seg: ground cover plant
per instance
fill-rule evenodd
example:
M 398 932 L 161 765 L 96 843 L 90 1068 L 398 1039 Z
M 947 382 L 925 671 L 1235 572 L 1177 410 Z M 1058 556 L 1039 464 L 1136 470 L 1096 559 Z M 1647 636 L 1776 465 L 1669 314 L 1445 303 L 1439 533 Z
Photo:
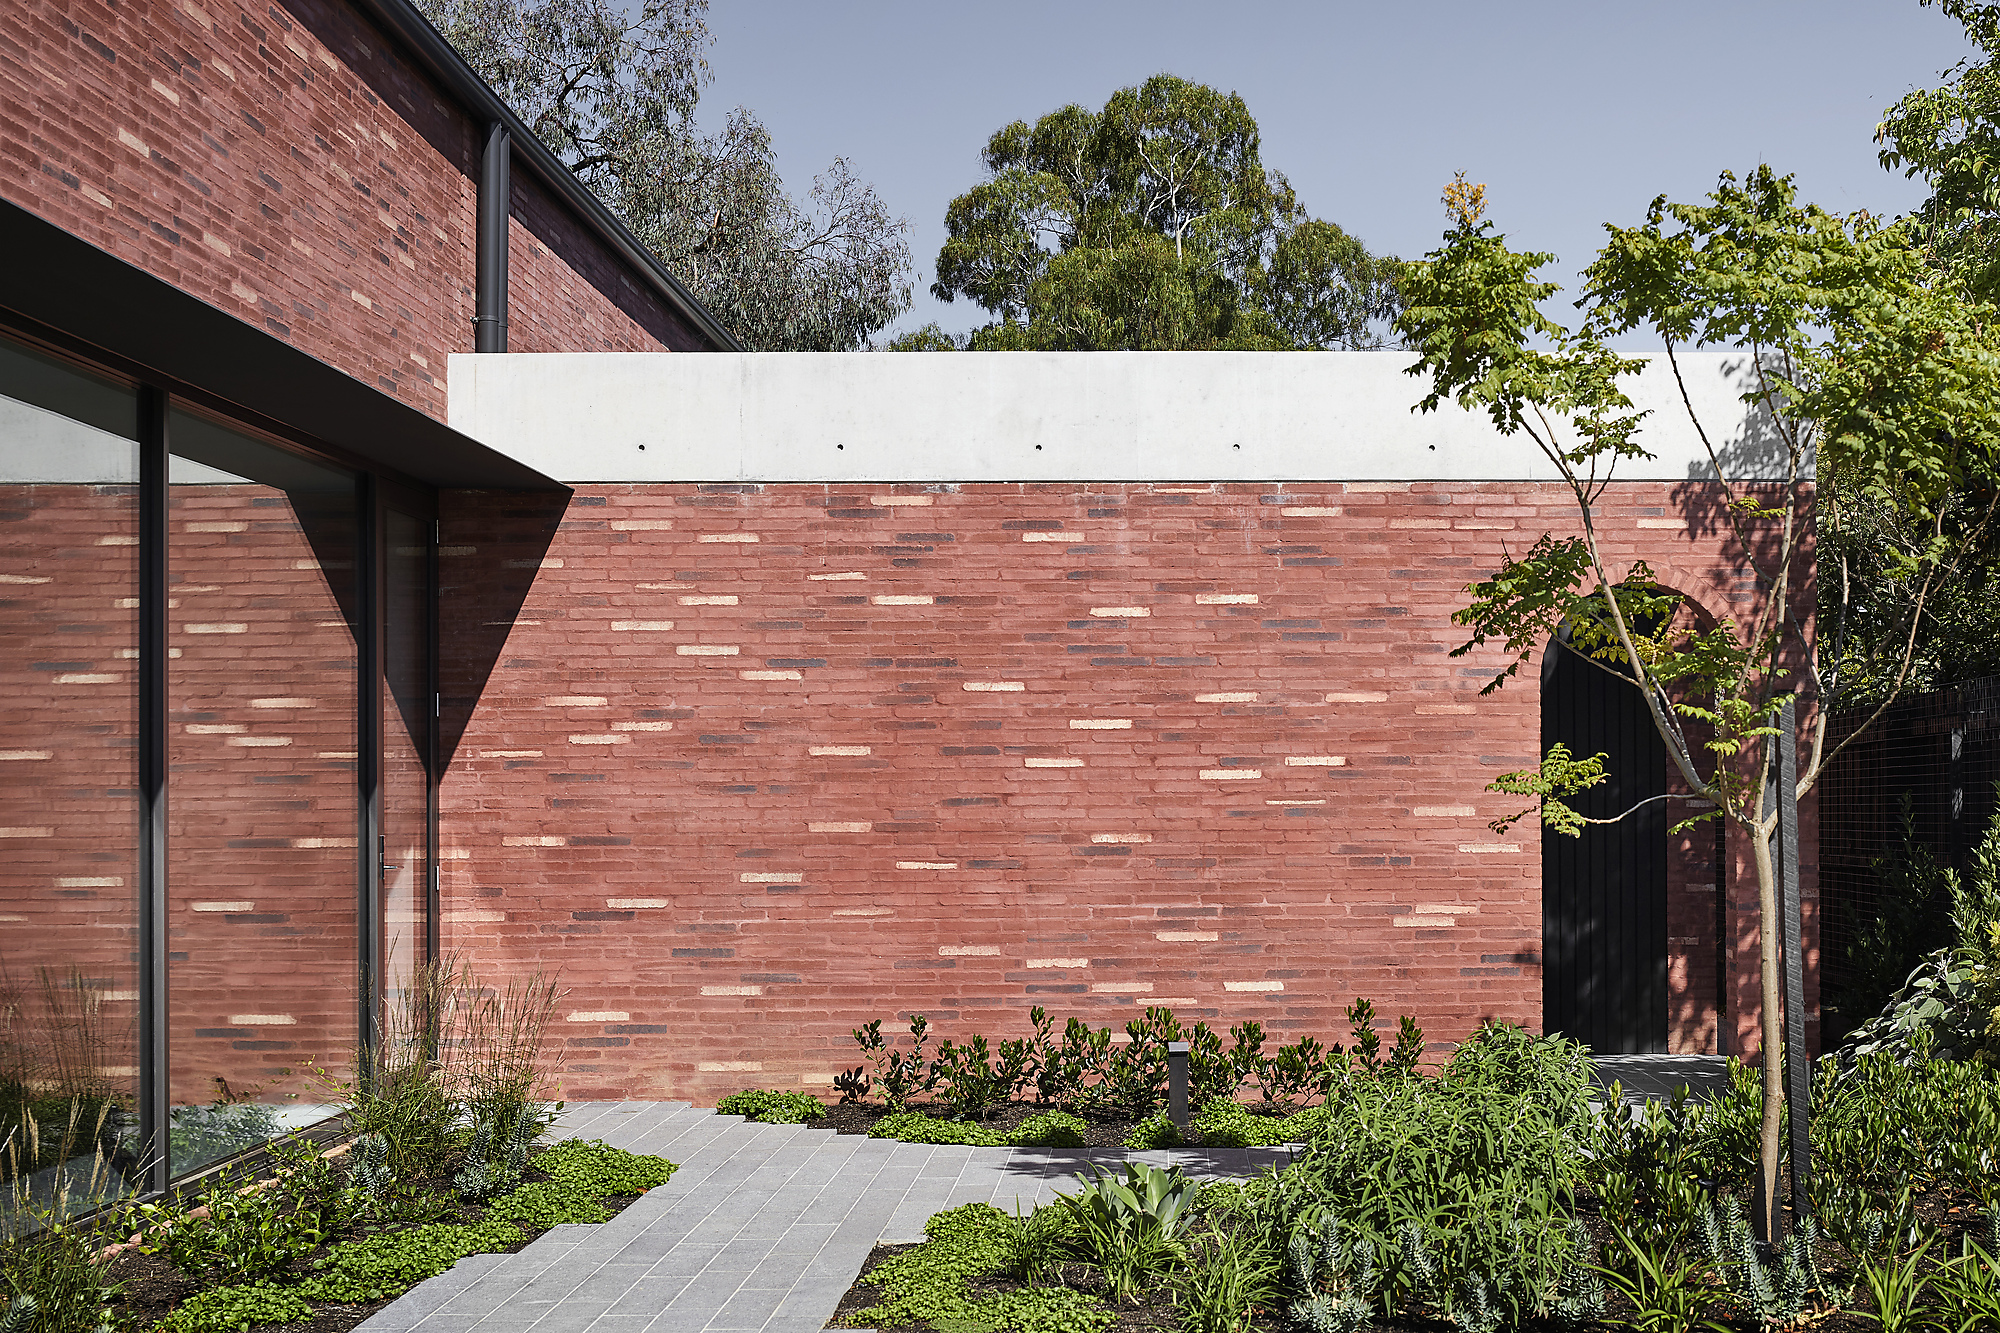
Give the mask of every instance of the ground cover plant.
M 963 1333 L 979 1330 L 1161 1329 L 1354 1333 L 1364 1330 L 1649 1330 L 1653 1333 L 1902 1330 L 1965 1333 L 2000 1328 L 2000 1072 L 1983 1060 L 1945 1060 L 1921 1038 L 1908 1059 L 1877 1052 L 1819 1062 L 1815 1083 L 1813 1209 L 1774 1247 L 1756 1241 L 1751 1220 L 1763 1115 L 1759 1072 L 1732 1061 L 1729 1086 L 1715 1095 L 1620 1109 L 1618 1088 L 1599 1088 L 1587 1051 L 1575 1042 L 1488 1023 L 1434 1068 L 1344 1059 L 1342 1074 L 1313 1105 L 1281 1119 L 1214 1098 L 1197 1114 L 1197 1137 L 1250 1121 L 1287 1121 L 1306 1145 L 1285 1164 L 1251 1179 L 1196 1185 L 1174 1171 L 1138 1164 L 1082 1177 L 1054 1203 L 1017 1216 L 976 1204 L 938 1215 L 921 1246 L 881 1246 L 842 1305 L 834 1325 Z M 924 1116 L 929 1125 L 994 1136 L 985 1122 Z
M 91 1172 L 56 1176 L 54 1198 L 22 1167 L 46 1155 L 33 1135 L 0 1146 L 8 1196 L 0 1202 L 0 1328 L 7 1333 L 124 1333 L 157 1327 L 172 1333 L 217 1333 L 273 1323 L 343 1333 L 385 1303 L 471 1254 L 516 1250 L 555 1224 L 600 1222 L 673 1175 L 673 1163 L 588 1141 L 544 1142 L 562 1106 L 546 1097 L 543 1033 L 559 992 L 540 978 L 489 989 L 458 963 L 430 969 L 350 1077 L 326 1076 L 354 1134 L 293 1135 L 164 1198 L 117 1201 L 125 1188 L 102 1136 L 72 1113 L 57 1160 L 96 1162 Z

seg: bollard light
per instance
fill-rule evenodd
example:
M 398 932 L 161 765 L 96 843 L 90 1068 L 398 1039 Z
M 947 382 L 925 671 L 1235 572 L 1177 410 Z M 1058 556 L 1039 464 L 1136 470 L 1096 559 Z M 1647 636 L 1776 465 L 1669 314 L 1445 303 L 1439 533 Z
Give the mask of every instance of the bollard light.
M 1169 1117 L 1184 1139 L 1189 1135 L 1189 1043 L 1182 1041 L 1168 1042 L 1168 1105 Z

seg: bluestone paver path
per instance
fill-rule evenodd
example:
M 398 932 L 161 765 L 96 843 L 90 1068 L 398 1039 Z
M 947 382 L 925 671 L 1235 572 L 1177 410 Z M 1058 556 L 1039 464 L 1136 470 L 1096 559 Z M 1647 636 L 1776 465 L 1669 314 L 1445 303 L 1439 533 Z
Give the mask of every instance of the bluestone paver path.
M 1248 1175 L 1287 1156 L 1280 1150 L 1157 1151 L 1009 1149 L 911 1145 L 805 1127 L 756 1124 L 670 1101 L 571 1104 L 552 1135 L 600 1139 L 616 1147 L 665 1156 L 680 1166 L 674 1176 L 606 1224 L 556 1227 L 515 1255 L 477 1255 L 415 1288 L 359 1326 L 362 1333 L 805 1333 L 822 1329 L 876 1243 L 921 1240 L 924 1221 L 944 1208 L 978 1200 L 1025 1211 L 1075 1187 L 1074 1176 L 1090 1162 L 1151 1161 L 1204 1177 Z

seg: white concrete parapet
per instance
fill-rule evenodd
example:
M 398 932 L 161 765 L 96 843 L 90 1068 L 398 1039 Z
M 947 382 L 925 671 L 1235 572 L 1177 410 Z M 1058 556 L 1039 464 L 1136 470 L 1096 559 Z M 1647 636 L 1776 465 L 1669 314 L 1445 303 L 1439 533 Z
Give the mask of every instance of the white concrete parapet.
M 1447 406 L 1429 415 L 1410 412 L 1426 382 L 1404 373 L 1410 354 L 1331 352 L 459 354 L 449 358 L 450 423 L 476 440 L 565 482 L 885 482 L 1557 480 L 1554 469 L 1525 436 L 1502 437 L 1485 417 Z M 1682 354 L 1690 397 L 1733 478 L 1780 476 L 1784 456 L 1741 400 L 1750 361 L 1744 354 Z M 1714 474 L 1663 356 L 1627 386 L 1638 405 L 1654 410 L 1640 436 L 1657 460 L 1618 468 L 1620 480 L 1678 480 Z

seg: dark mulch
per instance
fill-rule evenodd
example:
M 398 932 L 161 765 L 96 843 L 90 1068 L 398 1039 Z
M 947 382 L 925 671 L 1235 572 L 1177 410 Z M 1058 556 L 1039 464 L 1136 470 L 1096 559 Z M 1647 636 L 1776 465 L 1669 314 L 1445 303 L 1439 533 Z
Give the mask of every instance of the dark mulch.
M 148 1329 L 183 1302 L 212 1284 L 186 1276 L 161 1255 L 147 1255 L 134 1250 L 117 1255 L 108 1269 L 110 1278 L 123 1286 L 113 1303 L 113 1327 Z M 258 1326 L 276 1333 L 347 1333 L 396 1299 L 352 1305 L 315 1303 L 313 1318 L 292 1323 Z M 434 1220 L 441 1223 L 473 1223 L 484 1217 L 484 1208 L 455 1201 L 453 1206 Z M 614 1217 L 637 1200 L 637 1195 L 601 1199 L 601 1206 Z M 290 1276 L 299 1280 L 309 1275 L 311 1263 L 330 1247 L 323 1246 L 294 1267 Z M 524 1248 L 544 1232 L 523 1228 L 524 1240 L 506 1251 L 511 1254 Z M 449 1180 L 423 1182 L 432 1193 L 449 1194 Z M 532 1169 L 523 1176 L 526 1183 L 547 1177 Z M 351 1234 L 337 1239 L 355 1239 Z

